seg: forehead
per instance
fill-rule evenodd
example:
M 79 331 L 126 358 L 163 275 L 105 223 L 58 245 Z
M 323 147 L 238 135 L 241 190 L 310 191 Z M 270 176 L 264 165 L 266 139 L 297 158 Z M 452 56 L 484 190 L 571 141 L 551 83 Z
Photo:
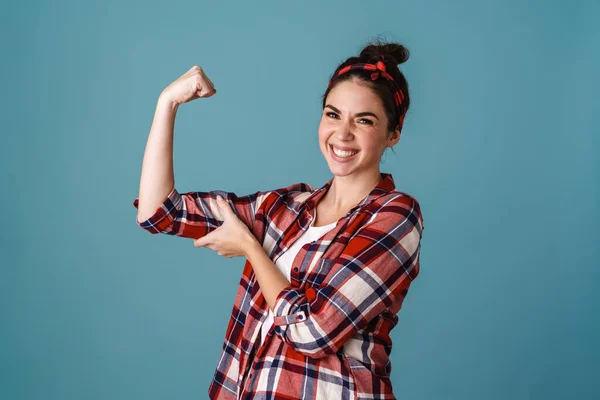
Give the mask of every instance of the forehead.
M 375 112 L 383 110 L 383 105 L 378 95 L 365 83 L 359 83 L 355 80 L 347 80 L 339 83 L 329 92 L 325 103 L 330 104 L 340 109 L 346 109 L 359 112 L 362 111 L 371 111 Z

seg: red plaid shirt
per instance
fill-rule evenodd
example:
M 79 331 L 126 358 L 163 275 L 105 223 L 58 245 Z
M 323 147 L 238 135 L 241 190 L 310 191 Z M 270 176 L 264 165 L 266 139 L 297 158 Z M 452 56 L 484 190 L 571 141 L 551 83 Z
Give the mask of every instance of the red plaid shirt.
M 274 321 L 263 343 L 259 343 L 261 327 L 268 313 L 268 305 L 260 290 L 250 262 L 245 263 L 220 357 L 208 392 L 211 399 L 394 399 L 390 377 L 391 367 L 389 356 L 392 346 L 390 332 L 398 320 L 397 314 L 412 282 L 419 273 L 420 242 L 424 225 L 418 202 L 408 194 L 397 191 L 391 174 L 382 173 L 382 179 L 372 191 L 328 232 L 316 241 L 304 245 L 293 260 L 290 286 L 279 292 L 274 311 Z M 310 225 L 316 205 L 332 183 L 332 178 L 320 189 L 301 182 L 281 189 L 242 196 L 220 190 L 179 194 L 174 188 L 153 216 L 138 225 L 152 233 L 162 233 L 196 239 L 219 227 L 223 220 L 216 202 L 217 194 L 226 199 L 236 214 L 250 229 L 273 261 L 277 260 Z

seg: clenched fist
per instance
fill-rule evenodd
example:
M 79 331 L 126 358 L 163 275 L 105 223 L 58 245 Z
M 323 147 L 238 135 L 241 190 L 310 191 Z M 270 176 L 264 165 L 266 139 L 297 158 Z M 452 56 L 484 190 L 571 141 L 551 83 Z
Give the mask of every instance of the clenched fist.
M 165 88 L 161 94 L 161 98 L 178 105 L 200 98 L 205 98 L 210 97 L 216 93 L 216 90 L 212 82 L 203 71 L 201 67 L 195 65 L 180 77 Z

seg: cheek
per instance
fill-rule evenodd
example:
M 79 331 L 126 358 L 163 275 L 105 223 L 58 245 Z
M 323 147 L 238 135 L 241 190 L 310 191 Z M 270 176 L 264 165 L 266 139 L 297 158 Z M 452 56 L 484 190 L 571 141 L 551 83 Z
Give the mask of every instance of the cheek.
M 318 136 L 320 140 L 324 140 L 326 138 L 327 134 L 327 125 L 322 119 L 318 127 Z
M 385 147 L 385 143 L 381 141 L 372 139 L 372 137 L 368 137 L 366 134 L 365 136 L 368 140 L 364 140 L 361 144 L 362 148 L 363 148 L 367 150 L 368 148 L 369 152 L 376 153 L 381 151 Z M 375 135 L 375 132 L 369 132 L 369 134 Z
M 335 120 L 333 120 L 326 118 L 321 118 L 318 128 L 319 134 L 321 136 L 327 136 L 336 131 L 337 125 Z

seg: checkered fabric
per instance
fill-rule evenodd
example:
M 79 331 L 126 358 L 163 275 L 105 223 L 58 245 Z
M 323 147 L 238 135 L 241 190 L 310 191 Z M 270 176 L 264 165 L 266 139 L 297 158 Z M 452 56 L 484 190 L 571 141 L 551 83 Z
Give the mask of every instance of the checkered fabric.
M 412 196 L 396 190 L 391 174 L 381 173 L 382 179 L 366 197 L 337 222 L 336 226 L 317 240 L 304 245 L 293 260 L 290 285 L 279 292 L 274 311 L 274 321 L 264 341 L 260 343 L 261 326 L 268 313 L 268 305 L 259 287 L 250 262 L 245 262 L 215 373 L 208 392 L 210 399 L 395 399 L 390 378 L 391 368 L 389 357 L 392 346 L 390 331 L 398 324 L 397 316 L 410 285 L 419 273 L 420 243 L 424 226 L 419 204 Z M 150 233 L 161 233 L 196 239 L 219 227 L 224 222 L 215 199 L 220 195 L 226 199 L 238 217 L 248 226 L 272 261 L 276 261 L 310 225 L 314 217 L 314 208 L 331 185 L 333 178 L 319 189 L 304 183 L 297 183 L 284 188 L 241 196 L 221 190 L 183 193 L 173 189 L 164 202 L 149 219 L 136 223 Z

